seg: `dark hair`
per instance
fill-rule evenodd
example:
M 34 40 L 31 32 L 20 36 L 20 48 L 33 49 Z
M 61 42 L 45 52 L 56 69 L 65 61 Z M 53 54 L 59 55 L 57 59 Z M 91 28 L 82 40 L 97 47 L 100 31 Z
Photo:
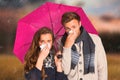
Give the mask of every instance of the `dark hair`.
M 39 54 L 40 48 L 39 49 L 39 44 L 40 36 L 43 34 L 47 34 L 48 33 L 52 35 L 52 42 L 54 42 L 54 37 L 53 32 L 49 29 L 50 28 L 44 27 L 40 29 L 35 33 L 35 34 L 32 41 L 31 45 L 28 51 L 25 56 L 24 61 L 25 59 L 24 65 L 24 69 L 25 73 L 28 73 L 31 69 L 35 67 Z M 44 74 L 43 77 L 45 75 L 44 72 L 43 68 L 44 69 L 43 67 L 42 70 L 42 74 Z M 52 48 L 53 50 L 53 45 Z
M 62 17 L 61 21 L 62 25 L 66 25 L 64 24 L 74 19 L 78 20 L 79 21 L 80 21 L 80 17 L 77 13 L 73 12 L 67 12 L 63 14 Z

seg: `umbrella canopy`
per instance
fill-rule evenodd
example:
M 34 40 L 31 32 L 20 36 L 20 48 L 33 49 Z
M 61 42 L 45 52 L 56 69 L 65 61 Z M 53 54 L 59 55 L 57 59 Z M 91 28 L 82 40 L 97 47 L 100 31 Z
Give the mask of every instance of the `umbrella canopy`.
M 14 46 L 14 50 L 13 50 L 15 55 L 19 58 L 21 62 L 24 62 L 24 57 L 27 51 L 30 46 L 33 37 L 35 32 L 42 27 L 45 26 L 49 27 L 54 33 L 56 39 L 57 39 L 63 35 L 65 31 L 64 28 L 61 23 L 61 19 L 62 15 L 66 12 L 71 12 L 69 11 L 76 12 L 81 18 L 81 22 L 84 27 L 85 28 L 87 32 L 95 34 L 97 34 L 97 32 L 93 26 L 90 21 L 87 17 L 82 8 L 74 6 L 70 6 L 62 4 L 53 3 L 49 2 L 46 2 L 46 3 L 42 5 L 32 12 L 21 19 L 19 20 L 17 30 L 15 42 Z

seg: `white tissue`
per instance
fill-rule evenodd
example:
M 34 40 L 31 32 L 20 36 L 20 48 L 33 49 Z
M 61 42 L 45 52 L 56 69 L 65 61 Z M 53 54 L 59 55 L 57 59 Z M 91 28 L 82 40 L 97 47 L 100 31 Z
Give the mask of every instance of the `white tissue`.
M 68 32 L 69 34 L 74 33 L 74 32 L 75 31 L 71 30 Z
M 47 43 L 48 48 L 50 48 L 51 44 L 50 46 L 50 43 Z
M 46 44 L 43 44 L 40 46 L 41 50 L 45 48 Z
M 40 46 L 41 50 L 45 48 L 47 45 L 48 47 L 49 48 L 50 48 L 50 44 L 48 42 L 47 44 L 43 44 Z

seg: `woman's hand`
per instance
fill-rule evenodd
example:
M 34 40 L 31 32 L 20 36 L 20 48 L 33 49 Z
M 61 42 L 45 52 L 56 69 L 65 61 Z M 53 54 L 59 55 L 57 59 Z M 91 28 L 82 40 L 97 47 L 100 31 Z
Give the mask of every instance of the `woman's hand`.
M 47 45 L 45 48 L 44 48 L 40 51 L 38 59 L 42 59 L 43 60 L 48 56 L 50 49 Z
M 36 65 L 36 66 L 40 71 L 42 68 L 44 59 L 48 56 L 50 49 L 47 45 L 45 48 L 40 51 L 38 59 Z
M 55 56 L 55 58 L 54 56 L 55 62 L 57 69 L 58 72 L 62 72 L 63 71 L 62 68 L 62 59 L 61 58 L 57 58 L 58 55 L 62 55 L 60 51 L 58 51 Z

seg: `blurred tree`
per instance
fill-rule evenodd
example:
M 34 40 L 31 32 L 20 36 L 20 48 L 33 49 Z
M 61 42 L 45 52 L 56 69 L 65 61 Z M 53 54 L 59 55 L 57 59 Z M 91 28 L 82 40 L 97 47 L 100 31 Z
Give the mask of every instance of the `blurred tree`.
M 107 53 L 108 52 L 120 52 L 120 34 L 118 33 L 110 33 L 112 34 L 108 33 L 103 33 L 101 34 L 100 35 L 100 36 L 102 40 L 104 47 Z

